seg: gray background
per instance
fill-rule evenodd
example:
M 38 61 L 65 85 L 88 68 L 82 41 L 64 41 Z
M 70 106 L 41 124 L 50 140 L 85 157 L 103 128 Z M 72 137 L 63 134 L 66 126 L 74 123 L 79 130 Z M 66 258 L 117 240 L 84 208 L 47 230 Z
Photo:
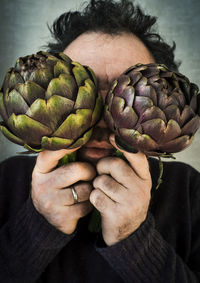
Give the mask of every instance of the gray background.
M 50 34 L 47 27 L 47 22 L 50 26 L 54 19 L 67 10 L 79 8 L 83 2 L 78 0 L 10 0 L 1 0 L 0 15 L 0 83 L 1 83 L 8 68 L 12 66 L 18 57 L 37 52 L 50 38 Z M 162 0 L 140 0 L 136 1 L 151 14 L 159 17 L 158 24 L 158 28 L 164 38 L 171 44 L 173 40 L 177 43 L 176 56 L 176 60 L 181 60 L 182 64 L 180 68 L 181 72 L 188 76 L 190 80 L 200 86 L 200 0 L 170 0 L 166 1 Z M 193 142 L 190 147 L 182 152 L 175 155 L 177 160 L 180 160 L 190 164 L 200 171 L 200 152 L 199 148 L 200 142 L 200 132 L 199 130 Z M 23 148 L 15 145 L 10 142 L 0 133 L 0 161 L 19 152 L 23 151 Z

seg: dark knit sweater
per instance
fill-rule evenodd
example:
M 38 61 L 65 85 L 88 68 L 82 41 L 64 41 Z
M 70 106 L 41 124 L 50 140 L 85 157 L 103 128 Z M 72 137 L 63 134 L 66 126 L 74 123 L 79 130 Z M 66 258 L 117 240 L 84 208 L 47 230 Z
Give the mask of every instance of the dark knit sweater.
M 159 189 L 155 190 L 158 174 L 158 160 L 150 159 L 150 165 L 153 182 L 151 202 L 147 218 L 137 230 L 126 239 L 108 248 L 104 243 L 100 234 L 89 233 L 87 229 L 88 216 L 80 220 L 76 232 L 69 236 L 59 231 L 47 222 L 35 209 L 30 198 L 30 191 L 31 173 L 35 162 L 35 158 L 25 157 L 15 157 L 3 162 L 0 166 L 0 283 L 29 283 L 33 282 L 48 283 L 75 283 L 106 282 L 113 283 L 123 282 L 127 283 L 148 282 L 164 282 L 169 283 L 200 282 L 200 174 L 189 166 L 178 162 L 165 163 L 163 181 Z

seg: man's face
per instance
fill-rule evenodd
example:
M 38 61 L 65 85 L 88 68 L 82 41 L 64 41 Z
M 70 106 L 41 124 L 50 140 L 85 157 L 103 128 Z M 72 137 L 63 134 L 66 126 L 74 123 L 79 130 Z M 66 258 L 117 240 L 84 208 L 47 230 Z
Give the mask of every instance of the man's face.
M 128 68 L 138 63 L 148 64 L 149 63 L 154 62 L 154 60 L 150 53 L 143 43 L 135 36 L 131 34 L 125 33 L 118 35 L 110 35 L 98 32 L 89 32 L 81 35 L 70 44 L 64 51 L 72 60 L 91 67 L 95 73 L 99 84 L 99 90 L 104 100 L 111 84 L 118 76 Z M 103 119 L 101 120 L 95 128 L 92 137 L 88 143 L 79 150 L 79 158 L 91 162 L 95 162 L 99 159 L 113 154 L 113 148 L 109 142 L 109 137 L 110 133 Z

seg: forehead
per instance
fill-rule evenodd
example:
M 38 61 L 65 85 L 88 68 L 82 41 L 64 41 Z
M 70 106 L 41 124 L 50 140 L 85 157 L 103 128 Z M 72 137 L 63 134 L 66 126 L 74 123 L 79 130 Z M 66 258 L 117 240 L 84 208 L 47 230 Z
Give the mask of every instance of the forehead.
M 135 36 L 131 34 L 124 33 L 117 35 L 110 35 L 99 32 L 89 32 L 81 35 L 72 42 L 64 51 L 72 60 L 77 61 L 82 64 L 90 66 L 94 71 L 97 77 L 101 80 L 111 81 L 120 75 L 124 71 L 131 66 L 140 63 L 146 64 L 154 61 L 150 53 L 143 43 Z

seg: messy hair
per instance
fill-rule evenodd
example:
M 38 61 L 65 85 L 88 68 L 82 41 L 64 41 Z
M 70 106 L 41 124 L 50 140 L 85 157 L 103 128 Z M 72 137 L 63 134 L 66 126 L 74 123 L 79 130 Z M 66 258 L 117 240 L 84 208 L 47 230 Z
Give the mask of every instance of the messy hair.
M 131 33 L 138 37 L 148 49 L 153 57 L 156 63 L 160 63 L 164 64 L 174 71 L 178 71 L 178 63 L 175 62 L 174 57 L 175 43 L 171 46 L 167 44 L 159 34 L 155 31 L 155 25 L 157 18 L 153 16 L 146 15 L 138 5 L 134 6 L 133 2 L 126 0 L 121 0 L 118 2 L 111 0 L 91 0 L 87 6 L 80 11 L 71 11 L 64 13 L 54 21 L 53 25 L 49 28 L 54 41 L 48 43 L 47 48 L 49 53 L 61 52 L 74 40 L 80 35 L 86 32 L 101 32 L 112 35 L 117 35 L 123 32 Z

